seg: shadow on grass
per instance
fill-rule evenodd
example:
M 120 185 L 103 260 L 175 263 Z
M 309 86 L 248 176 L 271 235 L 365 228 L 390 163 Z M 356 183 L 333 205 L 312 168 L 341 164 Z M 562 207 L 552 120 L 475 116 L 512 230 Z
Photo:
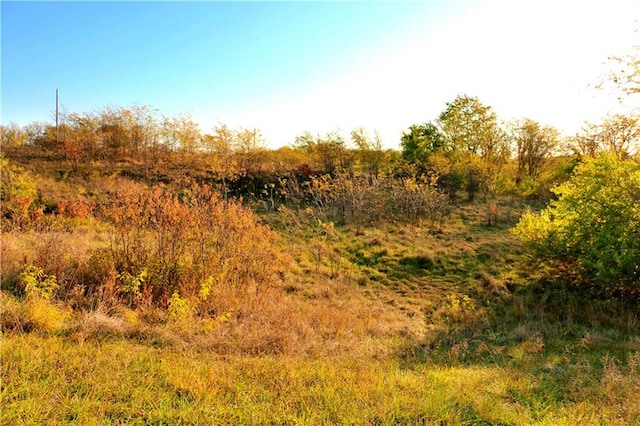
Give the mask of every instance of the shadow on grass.
M 428 365 L 442 368 L 493 367 L 524 379 L 531 384 L 526 387 L 509 387 L 506 392 L 506 401 L 525 407 L 530 413 L 539 413 L 586 401 L 607 401 L 624 398 L 606 387 L 607 368 L 613 365 L 631 373 L 631 378 L 622 379 L 633 383 L 639 372 L 635 365 L 640 349 L 640 304 L 636 301 L 599 298 L 592 292 L 568 283 L 539 282 L 514 289 L 508 298 L 487 298 L 478 302 L 466 315 L 457 311 L 457 316 L 447 311 L 447 306 L 440 310 L 445 314 L 428 318 L 426 338 L 416 344 L 408 344 L 400 353 L 401 367 L 412 370 Z

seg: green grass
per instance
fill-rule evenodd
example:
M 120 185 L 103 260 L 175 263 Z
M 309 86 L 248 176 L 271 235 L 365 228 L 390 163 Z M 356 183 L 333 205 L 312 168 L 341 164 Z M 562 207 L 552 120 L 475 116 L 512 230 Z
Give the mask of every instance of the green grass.
M 94 314 L 76 311 L 63 330 L 3 328 L 0 424 L 333 424 L 506 424 L 511 425 L 640 424 L 640 321 L 637 308 L 625 307 L 613 300 L 588 301 L 580 289 L 544 278 L 508 230 L 523 207 L 505 198 L 500 207 L 506 220 L 491 228 L 483 223 L 484 203 L 458 205 L 439 233 L 417 225 L 389 224 L 355 230 L 338 226 L 327 232 L 308 223 L 281 229 L 287 246 L 295 261 L 281 288 L 208 333 L 173 328 L 163 322 L 163 312 L 128 311 Z M 82 257 L 81 245 L 72 243 L 77 236 L 86 246 L 105 245 L 99 234 L 87 231 L 59 235 L 70 253 L 58 257 Z M 8 235 L 5 252 L 17 263 L 22 249 L 38 239 L 40 234 Z M 4 328 L 10 319 L 19 324 L 22 301 L 2 296 Z
M 637 397 L 627 393 L 637 390 L 640 374 L 637 355 L 626 363 L 609 361 L 602 369 L 586 364 L 574 364 L 536 352 L 524 354 L 520 360 L 509 365 L 483 364 L 447 366 L 426 362 L 409 366 L 392 359 L 359 359 L 343 355 L 321 359 L 283 356 L 225 358 L 209 352 L 150 347 L 122 340 L 76 344 L 62 337 L 19 336 L 6 339 L 2 346 L 2 424 L 299 424 L 478 424 L 631 424 L 640 421 Z

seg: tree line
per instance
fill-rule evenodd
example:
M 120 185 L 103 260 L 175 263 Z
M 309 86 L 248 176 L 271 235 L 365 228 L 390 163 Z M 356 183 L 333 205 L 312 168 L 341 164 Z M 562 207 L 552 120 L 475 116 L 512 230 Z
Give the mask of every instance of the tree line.
M 203 132 L 189 114 L 166 116 L 150 106 L 108 107 L 96 112 L 62 114 L 59 127 L 39 121 L 21 127 L 12 122 L 2 128 L 2 146 L 7 147 L 25 145 L 37 147 L 60 155 L 76 170 L 80 165 L 101 162 L 109 164 L 127 160 L 147 164 L 153 164 L 187 156 L 203 157 L 210 173 L 226 191 L 242 182 L 242 186 L 250 192 L 263 191 L 266 185 L 275 184 L 280 176 L 292 174 L 302 177 L 359 173 L 373 177 L 385 176 L 402 177 L 436 177 L 438 188 L 453 199 L 463 190 L 470 201 L 479 193 L 497 194 L 511 191 L 530 196 L 550 197 L 550 188 L 568 177 L 573 161 L 607 152 L 626 158 L 637 154 L 640 122 L 636 114 L 610 116 L 597 123 L 587 123 L 579 134 L 569 137 L 562 136 L 557 129 L 528 118 L 501 123 L 492 107 L 475 97 L 463 93 L 447 104 L 435 120 L 413 125 L 401 133 L 399 150 L 384 149 L 384 144 L 378 132 L 371 134 L 364 128 L 354 128 L 346 139 L 340 131 L 335 130 L 322 135 L 303 131 L 290 145 L 275 149 L 268 149 L 266 140 L 258 129 L 233 129 L 223 124 L 213 127 L 210 132 Z M 561 162 L 552 164 L 552 158 L 563 158 Z

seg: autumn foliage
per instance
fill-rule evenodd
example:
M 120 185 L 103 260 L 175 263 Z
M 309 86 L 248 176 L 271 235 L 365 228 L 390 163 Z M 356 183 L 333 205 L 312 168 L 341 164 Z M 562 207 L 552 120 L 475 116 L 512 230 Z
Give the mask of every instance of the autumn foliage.
M 112 202 L 102 210 L 104 217 L 114 225 L 111 246 L 111 254 L 118 277 L 116 285 L 118 295 L 127 297 L 131 303 L 165 303 L 176 292 L 189 299 L 196 301 L 206 310 L 209 296 L 216 287 L 222 287 L 246 294 L 258 294 L 263 287 L 273 286 L 284 272 L 285 260 L 278 247 L 278 235 L 260 222 L 253 213 L 236 202 L 223 200 L 210 187 L 195 185 L 178 193 L 161 186 L 149 190 L 131 184 L 115 193 Z
M 415 222 L 425 219 L 433 226 L 441 222 L 448 208 L 448 201 L 437 187 L 435 178 L 431 179 L 425 176 L 417 178 L 397 178 L 390 176 L 351 175 L 344 173 L 339 173 L 334 176 L 328 175 L 314 176 L 302 183 L 293 176 L 281 181 L 281 194 L 288 203 L 298 207 L 311 206 L 325 219 L 351 225 L 368 225 L 385 221 Z

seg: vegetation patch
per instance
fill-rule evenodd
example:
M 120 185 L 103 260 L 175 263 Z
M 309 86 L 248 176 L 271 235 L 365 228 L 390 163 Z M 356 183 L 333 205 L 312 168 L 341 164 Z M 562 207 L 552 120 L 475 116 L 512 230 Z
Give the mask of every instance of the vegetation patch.
M 637 117 L 614 117 L 563 144 L 572 148 L 562 153 L 558 132 L 526 118 L 503 127 L 492 109 L 473 96 L 459 95 L 433 121 L 411 126 L 401 137 L 401 151 L 383 150 L 381 141 L 358 128 L 351 133 L 351 148 L 339 132 L 300 135 L 293 146 L 268 151 L 257 132 L 220 126 L 203 135 L 189 117 L 160 117 L 148 107 L 108 108 L 98 113 L 68 114 L 59 129 L 41 123 L 25 129 L 3 127 L 3 152 L 0 162 L 2 249 L 0 304 L 2 424 L 640 424 L 640 320 L 638 316 L 640 193 L 638 154 L 632 151 L 639 132 Z

